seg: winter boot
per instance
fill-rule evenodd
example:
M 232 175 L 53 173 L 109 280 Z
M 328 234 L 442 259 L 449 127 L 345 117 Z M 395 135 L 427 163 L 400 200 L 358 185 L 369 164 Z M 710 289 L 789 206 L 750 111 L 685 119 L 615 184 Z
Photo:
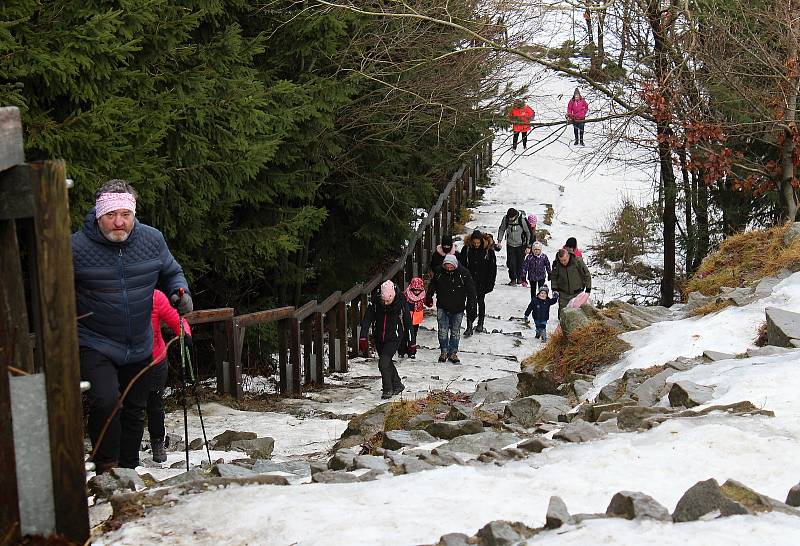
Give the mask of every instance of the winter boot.
M 152 458 L 154 462 L 158 463 L 162 463 L 167 461 L 167 456 L 163 439 L 156 439 L 151 441 L 152 445 Z
M 465 331 L 463 334 L 463 337 L 470 337 L 473 335 L 473 331 L 472 322 L 469 322 Z
M 541 335 L 541 339 L 543 343 L 546 343 L 547 341 L 547 334 L 546 330 L 542 330 Z
M 439 358 L 438 357 L 438 362 L 443 363 L 441 362 L 446 362 L 448 358 L 448 354 L 445 352 L 441 352 Z
M 581 137 L 580 142 L 580 146 L 585 146 L 583 139 Z
M 485 332 L 484 323 L 484 316 L 479 316 L 477 325 L 475 328 L 475 332 L 480 333 L 481 333 Z
M 405 390 L 405 386 L 402 384 L 401 383 L 400 387 L 394 389 L 393 391 L 393 395 L 398 395 L 404 391 Z
M 110 471 L 114 468 L 120 467 L 117 461 L 112 461 L 105 463 L 100 463 L 95 465 L 96 469 L 95 470 L 96 474 L 99 475 Z
M 458 353 L 454 353 L 449 356 L 449 358 L 450 362 L 454 364 L 461 364 L 460 360 L 457 354 Z
M 391 399 L 393 395 L 393 393 L 389 392 L 383 392 L 380 398 L 384 400 Z
M 541 332 L 538 328 L 536 331 L 535 338 L 538 339 L 541 337 Z

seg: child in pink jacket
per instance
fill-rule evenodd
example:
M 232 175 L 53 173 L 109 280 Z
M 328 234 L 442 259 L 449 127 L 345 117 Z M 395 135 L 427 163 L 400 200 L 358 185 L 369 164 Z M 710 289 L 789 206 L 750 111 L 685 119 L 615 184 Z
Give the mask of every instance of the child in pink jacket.
M 566 116 L 573 126 L 575 140 L 574 144 L 584 146 L 584 133 L 585 119 L 589 109 L 588 104 L 585 99 L 581 96 L 579 89 L 576 88 L 573 97 L 569 102 Z

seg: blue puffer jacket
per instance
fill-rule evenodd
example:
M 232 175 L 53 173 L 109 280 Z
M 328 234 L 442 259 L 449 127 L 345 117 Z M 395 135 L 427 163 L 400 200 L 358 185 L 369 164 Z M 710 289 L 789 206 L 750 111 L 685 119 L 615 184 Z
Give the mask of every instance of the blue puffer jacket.
M 92 313 L 78 322 L 79 345 L 97 350 L 119 365 L 146 360 L 151 357 L 153 342 L 151 314 L 154 290 L 157 284 L 168 295 L 179 288 L 188 288 L 187 283 L 180 266 L 171 254 L 160 231 L 135 220 L 134 228 L 126 241 L 119 243 L 110 242 L 100 233 L 93 208 L 87 215 L 83 227 L 71 236 L 78 316 Z

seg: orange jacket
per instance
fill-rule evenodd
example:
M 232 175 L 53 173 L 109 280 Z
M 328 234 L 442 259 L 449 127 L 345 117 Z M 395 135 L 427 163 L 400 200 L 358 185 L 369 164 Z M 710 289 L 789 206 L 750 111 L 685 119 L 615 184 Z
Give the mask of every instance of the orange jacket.
M 526 105 L 522 108 L 513 108 L 509 114 L 509 119 L 513 124 L 513 131 L 518 133 L 521 132 L 526 132 L 530 130 L 530 121 L 534 118 L 535 114 L 533 110 L 530 106 Z

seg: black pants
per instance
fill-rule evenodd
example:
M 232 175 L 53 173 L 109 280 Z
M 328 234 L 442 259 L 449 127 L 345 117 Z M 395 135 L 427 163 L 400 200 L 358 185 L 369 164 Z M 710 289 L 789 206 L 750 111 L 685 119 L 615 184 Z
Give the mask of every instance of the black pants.
M 538 294 L 539 288 L 546 285 L 545 278 L 540 280 L 530 280 L 531 299 L 535 298 Z
M 486 293 L 479 291 L 476 292 L 477 299 L 478 321 L 482 322 L 485 316 L 485 311 L 486 307 L 485 300 Z
M 395 365 L 392 360 L 394 355 L 397 351 L 400 344 L 397 341 L 384 344 L 376 344 L 376 349 L 379 355 L 379 363 L 378 365 L 382 380 L 382 392 L 385 394 L 391 394 L 392 392 L 401 388 L 402 383 Z
M 137 373 L 150 364 L 147 360 L 118 366 L 104 355 L 93 349 L 86 347 L 80 347 L 81 379 L 92 383 L 88 392 L 89 406 L 89 414 L 88 425 L 90 437 L 94 446 L 105 423 L 115 406 L 119 397 Z M 123 468 L 135 468 L 139 463 L 139 450 L 144 428 L 144 415 L 150 388 L 149 373 L 144 373 L 132 387 L 119 410 L 113 417 L 93 461 L 98 465 L 114 463 Z
M 157 365 L 149 372 L 150 378 L 150 390 L 148 395 L 146 412 L 147 416 L 147 426 L 151 444 L 155 440 L 163 440 L 165 437 L 165 428 L 164 423 L 165 417 L 163 395 L 168 376 L 168 366 L 166 362 L 162 360 L 162 364 Z
M 512 149 L 516 149 L 517 147 L 520 134 L 522 138 L 523 148 L 527 148 L 527 138 L 528 132 L 524 131 L 522 132 L 514 132 L 513 138 Z
M 521 271 L 523 263 L 524 251 L 524 246 L 515 247 L 511 246 L 507 246 L 507 261 L 506 263 L 508 270 L 510 281 L 520 281 Z
M 580 142 L 582 145 L 583 141 L 585 122 L 582 121 L 578 122 L 573 120 L 573 126 L 575 141 L 576 144 Z

